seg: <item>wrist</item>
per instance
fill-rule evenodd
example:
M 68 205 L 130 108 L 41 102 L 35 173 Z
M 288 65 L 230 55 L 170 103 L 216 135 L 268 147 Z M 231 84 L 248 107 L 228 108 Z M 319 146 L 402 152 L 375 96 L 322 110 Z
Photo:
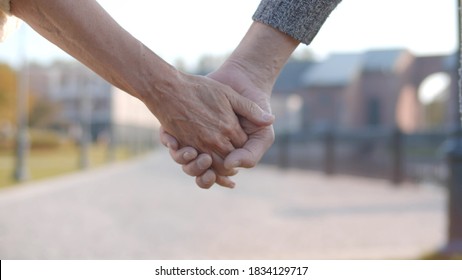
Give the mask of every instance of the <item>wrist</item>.
M 168 94 L 170 94 L 181 79 L 181 73 L 174 67 L 165 61 L 140 42 L 138 42 L 138 48 L 126 48 L 126 54 L 122 59 L 121 64 L 125 67 L 118 67 L 116 72 L 117 82 L 122 84 L 123 89 L 132 95 L 144 102 L 149 100 L 152 104 L 154 100 L 156 104 Z
M 236 88 L 236 84 L 240 86 L 240 87 L 234 89 L 239 92 L 245 91 L 245 86 L 252 85 L 252 88 L 256 88 L 264 92 L 268 95 L 270 95 L 275 81 L 271 75 L 265 74 L 263 70 L 257 65 L 247 60 L 242 57 L 234 56 L 230 56 L 220 67 L 217 71 L 220 72 L 226 73 L 227 77 L 221 77 L 226 80 L 224 81 L 233 84 Z M 234 79 L 242 83 L 233 83 L 232 79 Z M 247 81 L 243 84 L 242 81 Z M 231 81 L 227 80 L 231 79 Z
M 299 44 L 297 40 L 268 25 L 258 22 L 254 22 L 250 27 L 248 31 L 236 49 L 231 55 L 227 61 L 242 68 L 255 79 L 261 83 L 272 87 L 282 69 L 292 53 Z
M 172 99 L 178 99 L 182 97 L 177 95 L 184 92 L 178 87 L 183 87 L 185 79 L 184 74 L 179 71 L 168 63 L 162 61 L 162 63 L 145 63 L 146 69 L 140 71 L 138 75 L 133 75 L 134 79 L 129 83 L 135 87 L 132 91 L 136 94 L 131 94 L 137 97 L 148 106 L 148 107 L 157 118 L 161 117 L 159 114 L 164 106 L 172 101 Z

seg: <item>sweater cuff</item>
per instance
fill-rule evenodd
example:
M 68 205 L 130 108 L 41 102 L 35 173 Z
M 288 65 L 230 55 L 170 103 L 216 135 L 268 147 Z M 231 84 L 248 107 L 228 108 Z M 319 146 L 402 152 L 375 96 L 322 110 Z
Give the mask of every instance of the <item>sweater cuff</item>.
M 305 44 L 310 44 L 330 14 L 341 1 L 342 0 L 262 0 L 260 4 L 252 18 L 254 20 L 271 26 Z

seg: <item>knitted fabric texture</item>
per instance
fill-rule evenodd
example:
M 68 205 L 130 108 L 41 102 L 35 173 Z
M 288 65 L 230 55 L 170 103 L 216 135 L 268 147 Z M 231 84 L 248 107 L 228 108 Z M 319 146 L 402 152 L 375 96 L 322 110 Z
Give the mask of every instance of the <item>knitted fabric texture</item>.
M 329 15 L 342 0 L 262 0 L 258 8 L 253 16 L 253 20 L 269 25 L 277 29 L 303 43 L 309 45 L 314 38 Z

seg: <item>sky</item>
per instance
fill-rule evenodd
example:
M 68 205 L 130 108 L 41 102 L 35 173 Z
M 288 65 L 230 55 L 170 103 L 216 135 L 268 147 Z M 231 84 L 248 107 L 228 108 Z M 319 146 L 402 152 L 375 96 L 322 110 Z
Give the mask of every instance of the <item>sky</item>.
M 454 52 L 457 46 L 456 33 L 457 18 L 455 0 L 343 0 L 330 16 L 310 46 L 301 45 L 295 53 L 301 53 L 310 50 L 319 58 L 338 52 L 359 52 L 372 49 L 397 48 L 406 48 L 418 55 L 447 54 Z M 194 67 L 200 57 L 206 54 L 219 56 L 229 54 L 239 42 L 252 22 L 251 17 L 261 0 L 134 0 L 128 1 L 106 0 L 97 0 L 119 24 L 168 62 L 175 63 L 181 59 L 188 67 Z M 0 61 L 14 65 L 18 64 L 23 56 L 19 42 L 26 42 L 25 54 L 29 60 L 48 63 L 56 59 L 68 59 L 68 56 L 23 24 L 20 29 L 0 45 Z

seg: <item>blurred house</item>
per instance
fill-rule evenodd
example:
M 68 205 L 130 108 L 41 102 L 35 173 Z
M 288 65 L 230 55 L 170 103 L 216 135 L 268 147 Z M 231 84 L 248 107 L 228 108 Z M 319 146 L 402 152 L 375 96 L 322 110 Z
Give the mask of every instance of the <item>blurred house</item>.
M 335 54 L 320 62 L 310 62 L 290 61 L 282 71 L 274 87 L 273 104 L 274 112 L 279 120 L 275 124 L 276 133 L 290 130 L 294 131 L 309 130 L 321 130 L 334 127 L 345 130 L 364 128 L 390 129 L 397 127 L 406 132 L 413 132 L 420 129 L 425 128 L 425 107 L 420 97 L 421 86 L 425 80 L 438 73 L 448 76 L 449 84 L 444 93 L 445 108 L 442 113 L 442 126 L 449 125 L 456 106 L 450 105 L 456 102 L 450 98 L 456 95 L 448 94 L 457 88 L 455 64 L 456 60 L 455 56 L 442 56 L 418 57 L 403 49 L 369 51 L 362 53 L 355 53 Z M 295 115 L 297 118 L 295 129 L 293 124 Z M 299 105 L 295 106 L 293 100 L 298 100 Z
M 57 62 L 48 66 L 38 65 L 30 65 L 30 88 L 39 99 L 58 105 L 59 109 L 51 125 L 78 138 L 81 133 L 82 121 L 88 121 L 93 140 L 104 138 L 114 135 L 121 141 L 132 141 L 136 137 L 146 139 L 153 138 L 154 130 L 159 126 L 157 121 L 145 106 L 138 100 L 114 87 L 80 63 L 72 61 Z
M 91 130 L 94 137 L 103 131 L 109 130 L 111 122 L 111 94 L 112 86 L 102 79 L 87 68 L 76 62 L 69 62 L 57 62 L 48 66 L 34 65 L 30 66 L 30 86 L 35 95 L 41 99 L 58 105 L 59 109 L 52 125 L 71 130 L 79 126 L 83 117 L 90 117 L 91 122 Z M 83 108 L 86 102 L 90 104 L 88 108 Z
M 302 129 L 303 121 L 302 108 L 304 101 L 301 97 L 306 89 L 302 75 L 316 65 L 314 62 L 308 61 L 295 61 L 289 61 L 282 70 L 273 88 L 274 93 L 271 98 L 271 107 L 273 112 L 277 117 L 274 126 L 276 133 L 292 133 Z

